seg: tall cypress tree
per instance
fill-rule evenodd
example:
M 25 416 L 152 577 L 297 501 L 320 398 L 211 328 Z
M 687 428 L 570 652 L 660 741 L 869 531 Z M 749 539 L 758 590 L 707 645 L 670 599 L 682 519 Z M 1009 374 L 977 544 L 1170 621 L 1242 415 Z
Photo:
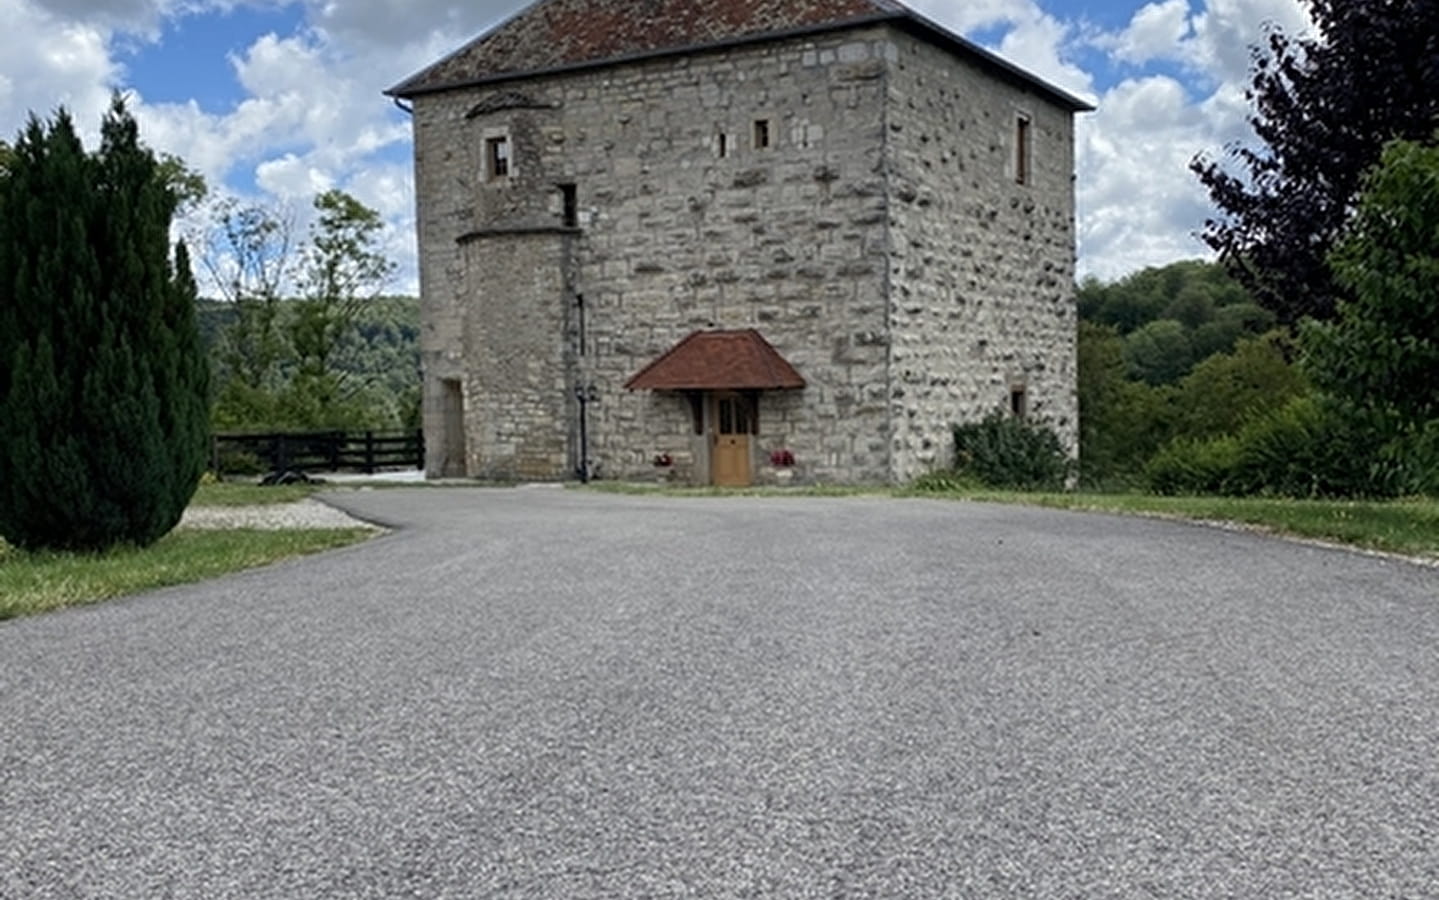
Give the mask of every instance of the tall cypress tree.
M 177 201 L 149 150 L 140 145 L 136 124 L 118 97 L 103 124 L 100 151 L 86 155 L 64 110 L 46 127 L 33 117 L 17 143 L 9 172 L 0 183 L 0 336 L 0 489 L 0 536 L 20 547 L 95 550 L 126 542 L 145 546 L 175 526 L 198 482 L 206 454 L 208 372 L 193 318 L 194 283 L 183 246 L 171 258 L 168 234 Z

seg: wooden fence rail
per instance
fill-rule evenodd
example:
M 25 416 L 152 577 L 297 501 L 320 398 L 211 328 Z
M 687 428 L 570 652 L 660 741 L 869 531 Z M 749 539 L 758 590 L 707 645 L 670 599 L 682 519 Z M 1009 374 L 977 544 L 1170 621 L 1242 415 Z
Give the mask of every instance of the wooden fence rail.
M 246 434 L 215 434 L 212 439 L 211 467 L 217 475 L 236 474 L 259 474 L 265 472 L 303 472 L 357 470 L 371 474 L 381 468 L 424 468 L 424 441 L 422 432 L 359 432 L 329 431 L 325 432 Z

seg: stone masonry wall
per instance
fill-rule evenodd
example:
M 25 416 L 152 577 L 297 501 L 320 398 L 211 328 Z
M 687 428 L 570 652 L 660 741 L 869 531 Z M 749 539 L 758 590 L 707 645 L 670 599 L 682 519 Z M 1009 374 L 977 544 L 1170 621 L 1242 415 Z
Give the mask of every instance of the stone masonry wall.
M 464 387 L 465 474 L 486 479 L 561 479 L 573 471 L 571 349 L 567 340 L 568 302 L 574 277 L 574 232 L 559 227 L 552 213 L 554 186 L 538 168 L 513 160 L 505 177 L 493 177 L 487 169 L 485 140 L 503 135 L 512 146 L 538 146 L 553 122 L 554 108 L 511 90 L 490 98 L 454 94 L 439 104 L 426 100 L 416 106 L 416 162 L 420 212 L 422 319 L 421 348 L 425 377 L 425 419 L 430 473 L 435 475 L 444 427 L 442 379 L 458 379 Z
M 582 205 L 593 205 L 581 256 L 581 283 L 593 310 L 585 364 L 601 395 L 593 453 L 606 476 L 631 477 L 645 473 L 656 450 L 695 460 L 704 478 L 704 447 L 696 447 L 688 404 L 672 395 L 623 392 L 622 382 L 686 335 L 702 328 L 757 328 L 807 379 L 804 391 L 761 394 L 755 469 L 762 481 L 770 449 L 790 448 L 806 481 L 873 481 L 885 478 L 888 436 L 884 400 L 884 197 L 881 170 L 884 32 L 873 29 L 806 40 L 793 40 L 614 70 L 567 89 L 565 109 L 591 130 L 587 140 L 563 154 L 581 188 Z M 770 147 L 755 147 L 755 121 L 768 120 Z
M 902 482 L 951 463 L 953 423 L 977 420 L 996 410 L 1010 411 L 1011 391 L 1023 388 L 1029 416 L 1054 428 L 1072 455 L 1077 449 L 1072 113 L 1024 86 L 995 78 L 974 65 L 915 38 L 901 34 L 895 41 L 900 50 L 888 83 L 887 160 L 891 184 L 891 409 L 894 420 L 892 478 Z M 1027 118 L 1029 151 L 1024 184 L 1017 183 L 1018 117 Z
M 588 457 L 598 477 L 707 481 L 708 446 L 683 395 L 624 391 L 623 382 L 695 329 L 756 327 L 807 379 L 806 390 L 762 393 L 754 459 L 756 481 L 770 480 L 769 450 L 793 450 L 799 481 L 901 482 L 948 461 L 950 425 L 1008 405 L 1011 388 L 1024 386 L 1032 415 L 1054 425 L 1072 448 L 1075 439 L 1072 154 L 1071 114 L 1033 93 L 894 28 L 880 26 L 502 83 L 417 98 L 415 116 L 427 436 L 439 445 L 444 378 L 464 381 L 469 475 L 566 479 L 579 463 L 577 385 L 593 386 Z M 1015 184 L 1013 130 L 1021 112 L 1031 119 L 1032 161 L 1027 185 Z M 509 142 L 512 171 L 500 179 L 487 172 L 485 141 L 502 136 Z M 565 221 L 566 190 L 576 198 L 574 227 Z M 667 472 L 652 464 L 663 453 L 675 461 Z
M 569 477 L 575 460 L 571 426 L 574 420 L 574 399 L 566 343 L 568 270 L 563 264 L 571 237 L 554 233 L 504 233 L 466 240 L 462 248 L 468 275 L 464 321 L 464 345 L 482 350 L 468 353 L 465 378 L 468 474 L 486 479 L 535 481 Z
M 557 456 L 550 437 L 532 454 L 502 424 L 508 419 L 538 422 L 562 407 L 534 400 L 546 390 L 565 398 L 577 383 L 593 384 L 597 402 L 590 407 L 590 459 L 601 477 L 654 478 L 653 458 L 663 452 L 675 459 L 677 476 L 707 478 L 704 440 L 695 436 L 689 403 L 681 395 L 624 391 L 623 382 L 694 329 L 756 327 L 808 380 L 805 391 L 762 394 L 754 471 L 763 481 L 770 449 L 792 449 L 802 481 L 884 481 L 889 475 L 889 456 L 885 282 L 887 249 L 883 162 L 884 65 L 896 52 L 888 29 L 873 28 L 525 80 L 419 98 L 415 109 L 427 382 L 454 370 L 457 356 L 469 355 L 464 367 L 472 475 L 528 471 L 530 462 Z M 563 227 L 563 190 L 572 183 L 579 203 L 572 278 L 521 284 L 523 272 L 547 265 L 538 233 Z M 486 359 L 514 340 L 528 349 L 534 375 L 517 394 Z M 500 133 L 511 138 L 514 172 L 503 181 L 484 178 L 484 139 Z M 756 146 L 756 121 L 768 121 L 769 147 Z M 574 433 L 575 404 L 567 403 L 561 426 Z M 584 342 L 580 342 L 576 294 L 584 297 Z M 497 303 L 519 307 L 505 319 L 487 311 Z M 573 467 L 558 464 L 550 477 L 567 477 Z
M 445 380 L 462 381 L 465 377 L 463 307 L 458 298 L 463 294 L 464 269 L 458 237 L 473 224 L 473 203 L 466 203 L 473 180 L 463 159 L 466 155 L 460 139 L 463 129 L 442 98 L 422 98 L 413 105 L 414 154 L 421 323 L 419 339 L 422 373 L 422 424 L 426 437 L 426 472 L 429 477 L 441 477 L 446 453 Z

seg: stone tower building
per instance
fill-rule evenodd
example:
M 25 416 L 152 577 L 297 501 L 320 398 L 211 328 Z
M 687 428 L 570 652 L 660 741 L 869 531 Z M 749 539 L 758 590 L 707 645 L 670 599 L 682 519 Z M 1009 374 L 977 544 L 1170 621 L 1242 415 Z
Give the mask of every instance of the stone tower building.
M 533 480 L 597 477 L 733 484 L 770 481 L 899 483 L 949 463 L 952 425 L 1003 410 L 1045 423 L 1076 448 L 1073 156 L 1073 115 L 1089 106 L 890 0 L 543 0 L 388 92 L 413 106 L 428 474 Z

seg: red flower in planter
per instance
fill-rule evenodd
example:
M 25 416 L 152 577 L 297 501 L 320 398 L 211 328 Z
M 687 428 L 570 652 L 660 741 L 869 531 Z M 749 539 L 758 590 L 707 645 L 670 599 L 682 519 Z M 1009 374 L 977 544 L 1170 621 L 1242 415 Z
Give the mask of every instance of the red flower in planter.
M 788 449 L 776 449 L 770 453 L 770 461 L 772 466 L 779 467 L 790 467 L 795 465 L 796 461 L 795 457 L 792 451 Z
M 661 468 L 673 466 L 673 459 L 671 455 L 667 453 L 660 453 L 655 456 L 653 460 L 653 465 Z

